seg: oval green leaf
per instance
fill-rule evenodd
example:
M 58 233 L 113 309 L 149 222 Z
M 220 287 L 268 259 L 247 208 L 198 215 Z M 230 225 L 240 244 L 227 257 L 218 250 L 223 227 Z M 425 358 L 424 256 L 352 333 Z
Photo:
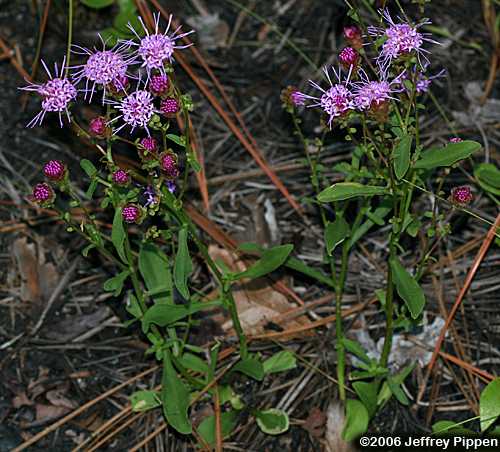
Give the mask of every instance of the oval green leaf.
M 120 258 L 124 263 L 128 264 L 124 248 L 125 236 L 125 232 L 123 224 L 122 213 L 122 209 L 118 207 L 115 211 L 112 228 L 111 236 L 112 242 Z
M 430 169 L 440 167 L 448 167 L 459 161 L 471 156 L 475 152 L 481 148 L 481 144 L 474 141 L 467 140 L 457 143 L 451 143 L 443 148 L 435 148 L 422 152 L 419 160 L 415 163 L 414 167 L 418 169 Z
M 210 445 L 214 445 L 216 440 L 215 435 L 215 416 L 212 415 L 207 417 L 201 422 L 197 428 L 197 430 L 201 437 Z M 236 426 L 237 422 L 238 414 L 236 411 L 228 411 L 223 413 L 222 413 L 220 417 L 221 431 L 222 438 L 227 438 L 232 432 Z
M 265 374 L 268 374 L 280 372 L 295 368 L 296 366 L 296 359 L 294 354 L 286 350 L 284 350 L 275 354 L 266 360 L 263 364 L 263 370 Z
M 187 300 L 188 300 L 190 296 L 188 287 L 187 285 L 188 279 L 193 269 L 192 262 L 189 254 L 188 243 L 187 245 L 188 233 L 187 228 L 183 228 L 179 231 L 178 240 L 178 248 L 174 266 L 174 279 L 175 285 L 180 294 Z
M 341 182 L 333 185 L 323 190 L 317 197 L 318 201 L 323 202 L 334 202 L 362 196 L 370 196 L 387 194 L 389 192 L 385 187 L 365 185 L 354 182 Z
M 342 216 L 337 216 L 334 222 L 328 224 L 325 229 L 325 242 L 327 253 L 331 255 L 337 246 L 343 242 L 350 234 L 350 229 L 349 225 L 346 221 Z
M 107 7 L 113 4 L 115 0 L 80 0 L 82 4 L 88 7 L 95 9 L 99 9 Z
M 489 383 L 482 392 L 480 398 L 480 417 L 481 431 L 487 430 L 500 416 L 500 378 L 497 378 Z
M 172 295 L 172 278 L 169 264 L 167 256 L 159 247 L 152 243 L 147 243 L 142 245 L 139 254 L 138 266 L 147 288 L 150 293 L 155 293 L 152 297 L 155 303 L 164 304 L 173 304 Z
M 114 292 L 113 296 L 117 297 L 121 292 L 123 288 L 124 283 L 130 274 L 130 270 L 126 270 L 105 281 L 104 286 L 104 290 L 110 292 Z
M 272 435 L 277 435 L 283 433 L 287 431 L 289 427 L 289 420 L 288 416 L 285 412 L 278 409 L 271 408 L 266 410 L 260 411 L 255 412 L 256 421 L 259 427 L 264 433 Z
M 484 190 L 489 192 L 495 195 L 500 196 L 500 171 L 494 164 L 488 163 L 483 163 L 475 167 L 474 174 L 479 184 Z
M 369 414 L 364 404 L 357 400 L 352 399 L 348 399 L 346 403 L 346 419 L 342 433 L 342 438 L 346 441 L 353 441 L 367 431 L 369 420 Z
M 157 407 L 161 405 L 161 401 L 159 395 L 156 391 L 147 390 L 135 391 L 130 397 L 130 401 L 132 406 L 132 411 L 137 412 L 144 412 Z
M 392 258 L 389 262 L 392 272 L 395 285 L 399 296 L 403 299 L 411 314 L 412 318 L 416 319 L 422 312 L 425 304 L 425 296 L 422 289 L 417 282 L 406 270 L 401 264 L 397 258 Z
M 264 377 L 264 371 L 263 364 L 256 358 L 251 357 L 242 360 L 237 363 L 231 370 L 234 372 L 239 372 L 244 374 L 256 380 L 261 381 Z

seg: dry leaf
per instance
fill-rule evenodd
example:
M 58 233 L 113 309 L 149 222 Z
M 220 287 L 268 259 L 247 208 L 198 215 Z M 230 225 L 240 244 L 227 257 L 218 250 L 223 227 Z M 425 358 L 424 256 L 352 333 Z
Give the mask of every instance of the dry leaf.
M 274 289 L 266 278 L 262 278 L 252 281 L 243 281 L 233 286 L 233 294 L 236 304 L 241 324 L 246 334 L 252 335 L 262 333 L 266 325 L 282 314 L 294 308 L 294 307 L 283 294 Z M 243 271 L 247 268 L 245 264 L 236 254 L 212 244 L 209 248 L 209 254 L 214 261 L 222 261 L 232 272 Z M 308 323 L 308 319 L 304 316 L 287 321 L 286 328 L 294 328 Z M 225 332 L 232 328 L 232 321 L 226 317 L 225 321 L 222 322 L 222 328 Z
M 313 436 L 318 439 L 322 437 L 325 431 L 326 417 L 325 413 L 317 407 L 313 407 L 302 425 L 302 427 L 306 430 Z
M 63 406 L 45 405 L 47 404 L 36 403 L 36 422 L 43 422 L 58 418 L 66 414 L 72 410 L 68 408 Z
M 18 392 L 14 398 L 13 398 L 11 403 L 12 403 L 13 408 L 17 409 L 23 406 L 29 406 L 33 405 L 33 401 L 29 399 L 24 390 L 19 392 Z

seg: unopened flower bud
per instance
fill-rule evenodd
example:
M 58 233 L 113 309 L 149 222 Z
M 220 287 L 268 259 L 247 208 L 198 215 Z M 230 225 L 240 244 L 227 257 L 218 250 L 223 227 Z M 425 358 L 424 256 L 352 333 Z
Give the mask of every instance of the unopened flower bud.
M 176 114 L 179 110 L 180 108 L 179 102 L 174 98 L 167 98 L 163 100 L 162 101 L 160 105 L 160 111 L 166 116 L 172 116 Z
M 122 208 L 122 217 L 125 222 L 130 224 L 135 223 L 139 223 L 142 217 L 142 213 L 140 207 L 134 204 L 129 204 Z
M 167 93 L 170 85 L 169 80 L 167 75 L 153 75 L 150 80 L 149 85 L 149 91 L 156 96 L 161 96 Z
M 96 117 L 91 120 L 89 124 L 89 128 L 91 133 L 96 136 L 100 137 L 104 136 L 104 135 L 106 131 L 106 121 L 104 117 Z
M 44 175 L 50 180 L 56 182 L 63 180 L 66 174 L 66 166 L 62 161 L 58 160 L 51 160 L 44 164 L 43 171 Z
M 469 204 L 473 199 L 473 195 L 470 186 L 460 186 L 452 189 L 451 192 L 451 201 L 456 204 L 463 206 Z
M 130 181 L 130 176 L 125 170 L 119 169 L 112 174 L 112 179 L 115 184 L 120 186 L 124 186 L 128 185 Z
M 344 27 L 343 33 L 345 38 L 351 46 L 355 49 L 359 51 L 363 46 L 362 33 L 360 29 L 355 24 L 350 26 Z
M 359 55 L 357 51 L 353 48 L 351 47 L 345 47 L 339 54 L 339 60 L 341 64 L 344 68 L 348 70 L 351 66 L 355 67 L 357 64 L 359 60 Z
M 33 187 L 32 196 L 32 200 L 44 207 L 46 206 L 50 206 L 53 202 L 55 198 L 55 194 L 51 187 L 46 183 L 38 183 Z
M 164 152 L 160 157 L 160 166 L 165 175 L 167 179 L 175 179 L 179 174 L 176 155 L 170 152 Z

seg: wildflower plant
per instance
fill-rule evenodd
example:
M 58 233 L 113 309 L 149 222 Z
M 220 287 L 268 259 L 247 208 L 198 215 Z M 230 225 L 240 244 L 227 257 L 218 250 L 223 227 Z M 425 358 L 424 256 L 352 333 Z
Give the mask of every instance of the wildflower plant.
M 424 213 L 419 213 L 415 201 L 417 192 L 426 192 L 427 179 L 436 172 L 446 170 L 439 178 L 436 197 L 454 209 L 464 209 L 473 199 L 471 187 L 465 186 L 448 189 L 448 199 L 442 198 L 445 177 L 457 163 L 468 158 L 482 147 L 476 142 L 454 138 L 444 147 L 425 149 L 420 139 L 419 114 L 424 107 L 421 102 L 432 81 L 444 74 L 426 75 L 431 53 L 427 46 L 438 43 L 420 29 L 427 19 L 416 24 L 400 19 L 394 20 L 387 9 L 379 13 L 382 27 L 367 27 L 368 33 L 363 36 L 364 23 L 344 29 L 344 36 L 349 46 L 340 52 L 337 58 L 345 73 L 324 67 L 322 74 L 326 82 L 311 80 L 313 94 L 290 88 L 283 92 L 284 107 L 291 114 L 296 134 L 302 142 L 311 173 L 311 181 L 315 194 L 314 203 L 318 208 L 324 229 L 325 260 L 328 265 L 331 279 L 328 286 L 335 290 L 337 371 L 339 398 L 345 402 L 347 422 L 343 433 L 344 439 L 353 440 L 367 429 L 369 420 L 393 396 L 402 404 L 410 403 L 401 386 L 414 367 L 395 368 L 390 357 L 394 331 L 408 331 L 420 324 L 426 304 L 425 295 L 419 282 L 431 257 L 432 250 L 451 230 L 435 207 Z M 386 264 L 386 286 L 376 291 L 378 301 L 385 315 L 382 350 L 377 358 L 370 357 L 361 344 L 347 337 L 342 320 L 342 303 L 350 254 L 361 238 L 375 225 L 386 226 L 388 245 Z M 351 161 L 338 164 L 334 168 L 343 175 L 344 180 L 331 185 L 322 172 L 321 153 L 328 133 L 354 143 Z M 300 115 L 310 109 L 315 110 L 322 119 L 322 139 L 309 140 L 302 131 Z M 407 243 L 414 243 L 423 240 L 414 268 L 406 268 L 401 257 L 409 249 Z M 347 398 L 348 385 L 358 398 Z M 347 374 L 349 357 L 353 357 L 351 371 Z M 363 59 L 357 57 L 356 51 L 362 52 Z
M 264 276 L 282 265 L 292 250 L 292 246 L 286 245 L 266 250 L 263 256 L 245 271 L 234 273 L 212 260 L 198 230 L 183 207 L 189 171 L 199 171 L 200 167 L 191 146 L 189 128 L 180 128 L 177 121 L 190 125 L 189 113 L 194 108 L 190 97 L 180 91 L 175 78 L 175 52 L 187 47 L 179 41 L 192 32 L 180 33 L 180 29 L 170 30 L 172 16 L 162 34 L 159 13 L 155 18 L 155 29 L 152 35 L 140 18 L 146 36 L 134 31 L 136 39 L 120 42 L 111 48 L 101 39 L 102 49 L 92 51 L 79 46 L 72 46 L 74 56 L 84 60 L 68 68 L 65 60 L 52 76 L 44 62 L 49 81 L 21 88 L 40 95 L 42 110 L 28 125 L 40 125 L 48 113 L 56 112 L 62 128 L 64 118 L 82 135 L 93 142 L 101 157 L 97 166 L 88 159 L 81 160 L 81 167 L 91 180 L 84 200 L 78 196 L 65 163 L 59 160 L 46 161 L 41 176 L 47 180 L 36 184 L 29 199 L 42 207 L 55 209 L 67 226 L 67 230 L 81 235 L 89 243 L 82 252 L 86 256 L 95 250 L 114 264 L 117 273 L 104 283 L 104 289 L 118 296 L 124 293 L 131 318 L 127 324 L 138 323 L 151 344 L 149 351 L 163 366 L 162 389 L 158 391 L 139 391 L 131 396 L 132 410 L 144 411 L 161 406 L 169 426 L 183 434 L 191 434 L 193 430 L 189 408 L 198 399 L 202 404 L 213 398 L 222 405 L 223 430 L 227 435 L 233 429 L 241 412 L 246 411 L 256 417 L 262 430 L 274 433 L 285 430 L 289 424 L 286 414 L 278 410 L 263 412 L 246 406 L 229 384 L 229 379 L 221 379 L 214 390 L 220 343 L 214 342 L 206 350 L 189 342 L 191 328 L 199 322 L 198 313 L 218 307 L 228 311 L 239 345 L 238 360 L 227 375 L 238 374 L 261 381 L 266 373 L 280 371 L 272 366 L 265 367 L 261 356 L 250 351 L 241 325 L 231 287 L 242 279 L 252 279 Z M 193 248 L 218 282 L 218 299 L 206 301 L 190 280 L 193 270 Z M 119 167 L 115 146 L 117 142 L 125 143 L 135 152 L 141 165 L 140 171 Z M 84 125 L 72 110 L 73 104 L 82 101 L 95 102 L 102 112 Z M 112 228 L 110 236 L 100 226 L 89 204 L 98 199 L 101 210 L 112 212 Z M 204 440 L 210 443 L 215 434 L 213 416 L 207 416 L 196 429 Z M 295 359 L 289 352 L 283 352 L 277 356 L 282 371 L 295 366 Z M 81 207 L 84 217 L 75 220 L 68 207 Z M 214 391 L 222 391 L 216 397 Z

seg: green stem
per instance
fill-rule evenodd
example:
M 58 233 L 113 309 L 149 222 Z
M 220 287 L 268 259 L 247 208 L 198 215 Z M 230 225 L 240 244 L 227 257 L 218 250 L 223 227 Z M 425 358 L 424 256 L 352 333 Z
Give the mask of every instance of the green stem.
M 71 50 L 73 26 L 73 0 L 68 0 L 68 36 L 67 43 L 66 62 L 65 60 L 66 67 L 65 72 L 65 76 L 68 77 L 69 73 L 70 60 L 71 54 Z

